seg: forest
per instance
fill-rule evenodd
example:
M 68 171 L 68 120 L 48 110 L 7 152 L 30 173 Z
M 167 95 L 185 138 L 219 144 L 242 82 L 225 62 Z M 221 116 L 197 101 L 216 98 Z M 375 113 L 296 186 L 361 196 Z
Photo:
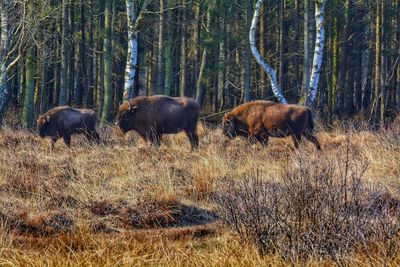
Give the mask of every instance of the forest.
M 255 9 L 255 1 L 213 0 L 122 0 L 65 0 L 61 1 L 43 0 L 16 1 L 1 0 L 0 99 L 0 120 L 8 114 L 13 125 L 33 126 L 35 117 L 52 107 L 63 105 L 94 108 L 104 125 L 111 121 L 120 102 L 134 96 L 160 94 L 192 97 L 202 104 L 202 113 L 207 115 L 225 111 L 242 103 L 258 99 L 281 100 L 274 95 L 268 74 L 253 57 L 249 35 Z M 318 31 L 318 6 L 323 5 L 324 42 L 319 50 L 322 57 L 315 101 L 309 103 L 322 121 L 329 123 L 336 119 L 355 117 L 367 121 L 372 125 L 385 123 L 398 113 L 400 105 L 400 1 L 385 1 L 379 0 L 311 1 L 287 0 L 283 1 L 265 0 L 261 4 L 253 42 L 261 57 L 276 74 L 276 87 L 290 103 L 305 103 L 312 76 L 313 60 Z

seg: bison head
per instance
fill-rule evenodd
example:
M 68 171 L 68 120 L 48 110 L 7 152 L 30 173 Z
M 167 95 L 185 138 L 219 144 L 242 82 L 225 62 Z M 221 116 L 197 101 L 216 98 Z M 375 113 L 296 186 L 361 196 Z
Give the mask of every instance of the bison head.
M 48 135 L 49 127 L 50 117 L 47 115 L 41 115 L 37 120 L 37 129 L 41 137 L 44 137 Z
M 234 138 L 237 136 L 236 125 L 236 117 L 231 117 L 226 114 L 225 113 L 222 124 L 222 130 L 224 135 L 230 137 L 230 138 Z
M 127 101 L 120 105 L 119 110 L 117 116 L 117 121 L 116 123 L 122 131 L 124 133 L 125 133 L 133 129 L 134 129 L 135 121 L 136 114 L 135 114 L 138 108 L 137 106 L 131 106 L 129 102 Z

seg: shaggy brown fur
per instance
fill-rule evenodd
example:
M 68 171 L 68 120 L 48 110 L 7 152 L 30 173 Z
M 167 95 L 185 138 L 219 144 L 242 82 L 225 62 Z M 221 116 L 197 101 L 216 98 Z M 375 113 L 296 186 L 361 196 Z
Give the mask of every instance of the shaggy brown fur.
M 153 143 L 159 145 L 162 134 L 174 134 L 184 130 L 193 148 L 198 147 L 197 125 L 200 108 L 199 104 L 195 100 L 184 97 L 178 97 L 174 98 L 166 96 L 153 96 L 147 97 L 143 96 L 139 96 L 123 103 L 120 105 L 117 117 L 117 123 L 122 131 L 125 133 L 131 130 L 137 131 L 145 140 L 149 140 Z
M 248 137 L 252 140 L 256 140 L 267 146 L 269 137 L 285 137 L 291 135 L 295 146 L 297 148 L 301 140 L 302 135 L 315 144 L 318 150 L 320 147 L 319 141 L 313 133 L 314 124 L 311 111 L 308 107 L 297 105 L 289 105 L 281 104 L 270 101 L 265 101 L 259 100 L 242 105 L 224 115 L 222 128 L 225 135 L 232 138 L 238 135 Z
M 37 123 L 38 131 L 41 137 L 50 136 L 52 139 L 52 147 L 59 138 L 63 138 L 64 142 L 70 147 L 71 135 L 74 134 L 84 133 L 89 141 L 95 140 L 99 143 L 99 135 L 96 130 L 96 119 L 97 119 L 95 111 L 88 109 L 77 109 L 67 106 L 59 106 L 61 107 L 56 107 L 49 110 L 38 118 Z

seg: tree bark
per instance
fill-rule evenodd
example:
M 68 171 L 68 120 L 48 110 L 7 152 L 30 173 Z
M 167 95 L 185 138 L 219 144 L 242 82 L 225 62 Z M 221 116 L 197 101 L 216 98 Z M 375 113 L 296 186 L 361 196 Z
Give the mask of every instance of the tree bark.
M 306 105 L 311 106 L 316 98 L 318 90 L 318 86 L 323 56 L 323 52 L 325 44 L 325 30 L 324 26 L 325 20 L 325 8 L 326 0 L 319 0 L 321 1 L 315 0 L 315 11 L 316 33 L 316 38 L 312 71 L 310 81 L 310 85 L 307 91 Z
M 205 70 L 207 62 L 207 55 L 208 53 L 207 44 L 202 45 L 204 46 L 201 61 L 198 78 L 197 80 L 196 87 L 196 101 L 201 105 L 203 104 L 205 95 L 206 86 L 206 82 L 207 82 L 204 76 L 205 76 Z M 209 31 L 210 26 L 211 22 L 211 12 L 210 7 L 208 7 L 205 31 Z
M 1 28 L 0 41 L 1 39 L 0 48 L 0 126 L 2 125 L 3 119 L 3 115 L 6 109 L 8 103 L 9 93 L 9 87 L 7 82 L 8 78 L 7 71 L 7 55 L 9 51 L 10 42 L 11 36 L 9 31 L 8 16 L 8 10 L 7 10 L 9 2 L 8 0 L 1 0 L 0 5 L 0 18 Z
M 96 57 L 95 53 L 94 40 L 94 27 L 95 29 L 94 20 L 94 0 L 89 0 L 89 30 L 88 51 L 88 59 L 87 84 L 87 89 L 86 102 L 88 107 L 92 109 L 94 102 L 93 102 L 94 80 L 94 62 Z
M 288 103 L 279 88 L 276 77 L 276 73 L 275 70 L 270 67 L 262 58 L 256 47 L 255 37 L 255 33 L 257 25 L 259 18 L 261 6 L 264 0 L 258 0 L 256 4 L 255 10 L 250 30 L 249 37 L 250 44 L 252 53 L 253 53 L 254 57 L 259 65 L 263 67 L 264 70 L 268 75 L 271 82 L 272 89 L 275 96 L 281 104 L 282 103 Z
M 35 84 L 34 80 L 35 72 L 35 49 L 31 48 L 28 52 L 26 56 L 26 71 L 25 76 L 26 82 L 26 86 L 22 111 L 21 120 L 22 125 L 26 127 L 32 127 L 34 108 L 34 104 Z
M 68 80 L 67 82 L 68 74 L 68 46 L 67 42 L 68 38 L 68 0 L 63 0 L 62 13 L 62 41 L 61 48 L 62 52 L 61 67 L 61 81 L 60 88 L 59 105 L 65 105 L 67 104 L 68 90 Z
M 165 8 L 165 0 L 160 0 L 159 3 L 160 3 L 159 28 L 158 36 L 157 67 L 157 82 L 156 87 L 154 91 L 156 91 L 153 93 L 158 94 L 164 92 L 164 87 L 165 83 L 164 76 L 164 56 L 163 58 L 164 50 L 164 42 L 165 36 L 164 32 L 165 24 L 164 18 Z
M 105 5 L 105 27 L 104 29 L 106 33 L 104 43 L 104 100 L 104 104 L 101 123 L 103 127 L 108 121 L 109 121 L 112 107 L 112 99 L 113 95 L 112 86 L 112 27 L 113 13 L 112 15 L 113 7 L 113 0 L 106 0 Z
M 253 35 L 253 40 L 251 39 L 252 37 L 247 34 L 246 33 L 245 55 L 245 62 L 244 85 L 244 102 L 246 103 L 250 101 L 251 99 L 250 89 L 251 85 L 251 54 L 250 50 L 251 50 L 253 45 L 255 49 L 255 28 L 253 32 L 252 30 L 251 17 L 251 13 L 253 4 L 253 0 L 247 0 L 246 17 L 246 32 L 251 32 L 249 33 Z M 257 20 L 255 24 L 257 24 L 259 17 L 260 10 L 263 0 L 259 0 L 260 3 L 257 11 L 257 6 L 256 8 L 257 16 Z M 257 54 L 259 55 L 259 53 L 257 50 Z M 254 17 L 253 19 L 253 24 L 254 22 Z M 251 44 L 252 40 L 254 42 Z
M 310 32 L 311 28 L 310 23 L 310 1 L 312 0 L 304 0 L 304 45 L 303 66 L 303 74 L 302 89 L 303 93 L 307 91 L 307 88 L 309 88 L 310 80 L 311 58 L 311 51 Z
M 186 69 L 187 71 L 186 62 L 186 52 L 187 54 L 186 47 L 186 7 L 183 7 L 182 10 L 181 32 L 181 40 L 180 67 L 180 96 L 182 97 L 186 96 Z M 186 0 L 182 0 L 181 5 L 185 5 Z

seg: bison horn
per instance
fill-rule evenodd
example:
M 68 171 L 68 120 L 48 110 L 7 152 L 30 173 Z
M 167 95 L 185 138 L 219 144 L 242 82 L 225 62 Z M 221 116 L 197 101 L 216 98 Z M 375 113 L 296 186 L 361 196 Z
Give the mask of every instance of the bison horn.
M 131 106 L 129 101 L 127 99 L 126 102 L 127 102 L 129 107 L 128 110 L 131 110 Z

